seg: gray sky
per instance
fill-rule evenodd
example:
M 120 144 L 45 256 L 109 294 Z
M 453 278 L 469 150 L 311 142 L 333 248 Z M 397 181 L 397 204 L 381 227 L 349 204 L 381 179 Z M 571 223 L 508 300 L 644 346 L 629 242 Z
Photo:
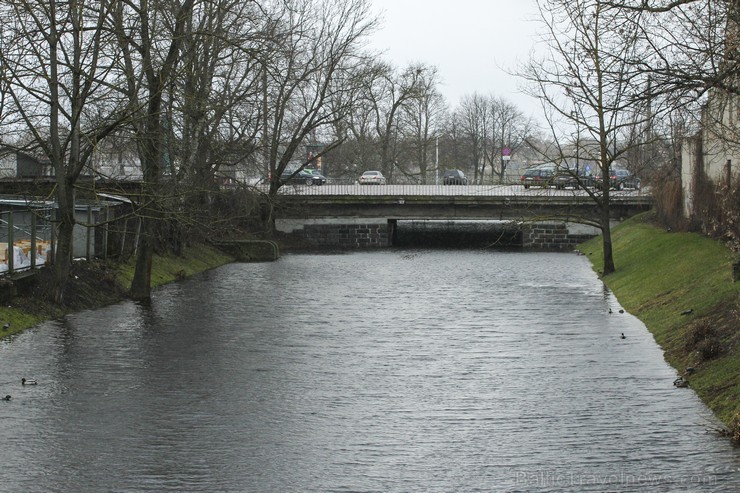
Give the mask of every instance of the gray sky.
M 437 67 L 442 80 L 441 90 L 451 107 L 456 107 L 461 97 L 476 92 L 483 95 L 491 94 L 502 97 L 518 105 L 526 115 L 538 113 L 539 105 L 534 99 L 517 92 L 520 81 L 506 73 L 506 69 L 514 71 L 518 61 L 525 61 L 535 42 L 534 35 L 540 27 L 536 22 L 536 0 L 372 0 L 374 11 L 382 16 L 380 29 L 372 37 L 371 48 L 385 52 L 385 59 L 401 68 L 412 62 L 422 62 Z

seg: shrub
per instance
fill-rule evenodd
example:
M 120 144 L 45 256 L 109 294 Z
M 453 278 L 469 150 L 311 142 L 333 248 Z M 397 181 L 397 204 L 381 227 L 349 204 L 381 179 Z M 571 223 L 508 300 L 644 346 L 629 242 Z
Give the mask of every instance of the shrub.
M 708 322 L 702 322 L 693 326 L 689 331 L 686 342 L 686 348 L 687 352 L 691 352 L 695 351 L 699 358 L 703 361 L 715 358 L 722 353 L 722 344 L 716 332 Z
M 718 356 L 722 353 L 722 347 L 720 342 L 716 339 L 704 339 L 697 344 L 696 348 L 696 352 L 702 361 L 710 360 Z

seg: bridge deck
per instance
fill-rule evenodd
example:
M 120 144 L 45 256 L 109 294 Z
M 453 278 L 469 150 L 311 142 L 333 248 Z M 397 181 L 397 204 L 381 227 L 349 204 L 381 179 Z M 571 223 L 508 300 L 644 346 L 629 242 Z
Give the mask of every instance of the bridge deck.
M 581 189 L 562 189 L 534 187 L 527 189 L 520 185 L 470 185 L 466 186 L 454 185 L 378 185 L 330 184 L 323 185 L 284 185 L 279 191 L 279 195 L 335 196 L 339 195 L 358 196 L 478 196 L 523 196 L 570 197 L 579 196 L 588 197 L 588 191 Z M 650 197 L 649 189 L 636 190 L 610 191 L 610 195 L 616 197 Z M 266 191 L 267 186 L 259 185 L 259 189 Z
M 521 186 L 492 185 L 488 186 L 387 185 L 383 186 L 333 185 L 313 186 L 300 185 L 283 187 L 279 195 L 277 217 L 288 218 L 319 218 L 338 217 L 408 219 L 484 219 L 507 220 L 556 219 L 593 224 L 599 216 L 599 208 L 594 198 L 583 190 L 544 188 L 525 189 Z M 627 191 L 611 191 L 610 196 L 611 218 L 620 219 L 650 209 L 654 200 L 646 191 L 631 190 Z

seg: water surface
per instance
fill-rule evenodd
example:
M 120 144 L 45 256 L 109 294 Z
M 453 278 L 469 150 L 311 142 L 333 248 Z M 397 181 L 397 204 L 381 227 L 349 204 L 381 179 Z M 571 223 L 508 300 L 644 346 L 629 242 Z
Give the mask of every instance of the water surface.
M 586 259 L 570 254 L 408 250 L 329 255 L 288 255 L 273 263 L 230 265 L 156 291 L 151 308 L 127 302 L 48 323 L 0 342 L 0 393 L 14 396 L 0 407 L 0 491 L 232 492 L 573 491 L 734 492 L 740 490 L 740 453 L 711 431 L 716 422 L 690 389 L 673 388 L 674 371 L 667 366 L 650 333 L 632 315 L 618 313 L 619 304 L 596 277 Z M 22 376 L 38 378 L 39 386 L 21 387 Z

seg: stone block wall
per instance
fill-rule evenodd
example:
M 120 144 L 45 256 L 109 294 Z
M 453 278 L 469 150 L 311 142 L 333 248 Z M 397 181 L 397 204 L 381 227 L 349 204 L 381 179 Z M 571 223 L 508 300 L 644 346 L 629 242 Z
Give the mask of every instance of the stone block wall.
M 530 224 L 522 226 L 522 246 L 526 249 L 557 250 L 572 250 L 579 244 L 595 236 L 595 234 L 581 233 L 572 233 L 569 229 L 567 223 L 544 223 L 540 224 Z
M 361 249 L 382 248 L 393 246 L 396 240 L 397 224 L 396 220 L 368 221 L 359 219 L 351 223 L 335 219 L 327 221 L 295 221 L 280 223 L 279 230 L 295 237 L 310 246 L 343 249 Z M 526 223 L 521 226 L 521 235 L 520 244 L 523 249 L 546 250 L 573 250 L 578 244 L 595 236 L 600 232 L 594 228 L 559 222 L 550 223 Z M 452 235 L 461 233 L 452 231 Z M 419 246 L 425 246 L 423 240 Z
M 306 224 L 301 231 L 295 231 L 294 234 L 298 234 L 308 243 L 315 246 L 325 246 L 341 248 L 354 249 L 386 247 L 390 245 L 389 224 L 359 224 Z

